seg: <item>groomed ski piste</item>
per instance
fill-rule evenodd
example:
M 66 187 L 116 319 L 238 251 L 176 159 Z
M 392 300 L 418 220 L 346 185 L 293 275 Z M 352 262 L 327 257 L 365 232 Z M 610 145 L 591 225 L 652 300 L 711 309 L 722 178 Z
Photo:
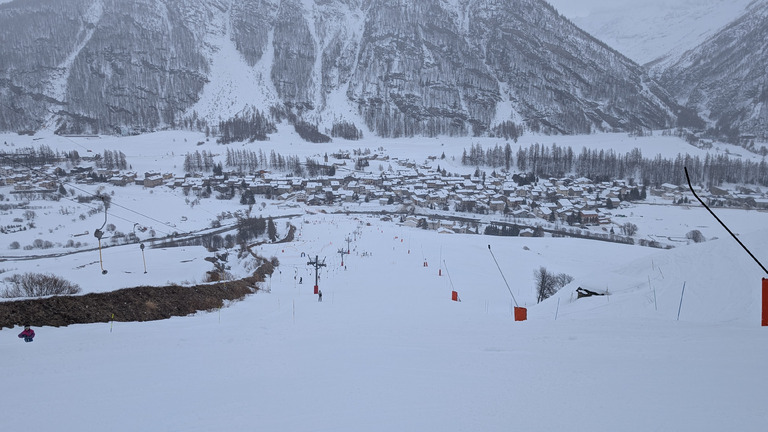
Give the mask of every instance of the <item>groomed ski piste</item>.
M 677 237 L 697 227 L 709 241 L 666 250 L 578 239 L 502 237 L 468 234 L 441 234 L 382 220 L 380 215 L 322 213 L 319 208 L 279 208 L 271 201 L 261 214 L 279 216 L 279 234 L 285 234 L 286 220 L 298 228 L 294 242 L 258 246 L 259 255 L 279 258 L 280 266 L 261 291 L 219 310 L 159 321 L 82 324 L 65 327 L 35 327 L 36 341 L 27 344 L 16 337 L 22 327 L 0 330 L 2 431 L 428 431 L 568 430 L 573 431 L 723 430 L 762 431 L 768 423 L 764 392 L 768 377 L 768 328 L 760 327 L 762 270 L 701 206 L 673 207 L 640 204 L 626 211 L 642 232 Z M 52 259 L 0 261 L 3 272 L 55 272 L 91 293 L 140 285 L 199 282 L 211 265 L 202 259 L 210 254 L 199 246 L 146 250 L 147 274 L 136 244 L 103 249 L 104 276 L 95 249 Z M 208 199 L 193 209 L 166 211 L 158 201 L 172 202 L 173 197 L 146 199 L 118 188 L 114 202 L 180 225 L 179 213 L 203 220 L 234 204 Z M 758 258 L 768 259 L 766 213 L 723 209 L 716 211 Z M 551 272 L 570 274 L 575 280 L 548 299 L 537 305 L 533 272 L 543 265 Z M 316 256 L 325 263 L 318 275 L 323 302 L 314 294 L 314 269 L 306 263 Z M 162 158 L 146 148 L 134 155 L 124 146 L 129 162 Z M 577 287 L 609 293 L 605 296 L 576 299 Z M 527 309 L 527 321 L 515 321 L 511 311 L 515 303 Z M 87 220 L 88 227 L 99 228 L 101 213 Z M 78 226 L 48 233 L 53 236 L 80 231 Z M 232 258 L 233 274 L 249 272 Z M 113 221 L 125 231 L 131 231 L 130 223 Z M 37 226 L 47 225 L 41 210 Z M 450 300 L 455 290 L 461 302 Z

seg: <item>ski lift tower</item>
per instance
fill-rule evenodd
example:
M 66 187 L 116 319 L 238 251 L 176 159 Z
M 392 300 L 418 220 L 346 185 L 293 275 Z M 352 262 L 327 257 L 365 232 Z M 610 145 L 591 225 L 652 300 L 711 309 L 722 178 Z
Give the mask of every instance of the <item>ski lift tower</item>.
M 344 250 L 345 249 L 341 248 L 336 252 L 340 254 L 341 261 L 341 265 L 343 268 L 344 264 L 344 256 L 345 254 L 349 254 L 349 252 Z
M 319 260 L 317 254 L 314 260 L 310 259 L 307 265 L 312 265 L 315 269 L 315 275 L 314 294 L 318 294 L 319 287 L 318 284 L 319 269 L 320 267 L 324 267 L 326 266 L 325 262 L 325 258 L 321 263 Z

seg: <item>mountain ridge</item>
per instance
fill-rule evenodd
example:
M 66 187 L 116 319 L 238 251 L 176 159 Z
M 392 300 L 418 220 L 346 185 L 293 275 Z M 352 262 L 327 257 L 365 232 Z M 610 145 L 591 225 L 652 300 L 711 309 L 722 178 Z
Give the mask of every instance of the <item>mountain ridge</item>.
M 52 125 L 61 133 L 134 133 L 163 128 L 217 126 L 218 122 L 252 109 L 267 112 L 275 108 L 292 119 L 304 119 L 327 131 L 337 121 L 349 121 L 373 134 L 383 137 L 494 134 L 493 128 L 505 122 L 538 132 L 564 134 L 598 131 L 630 131 L 674 126 L 676 108 L 674 100 L 635 63 L 575 26 L 542 0 L 423 1 L 414 3 L 401 0 L 248 0 L 240 3 L 211 0 L 118 0 L 38 0 L 0 4 L 0 22 L 12 38 L 0 52 L 0 95 L 8 101 L 0 110 L 0 131 L 34 131 Z M 47 31 L 52 37 L 39 37 Z

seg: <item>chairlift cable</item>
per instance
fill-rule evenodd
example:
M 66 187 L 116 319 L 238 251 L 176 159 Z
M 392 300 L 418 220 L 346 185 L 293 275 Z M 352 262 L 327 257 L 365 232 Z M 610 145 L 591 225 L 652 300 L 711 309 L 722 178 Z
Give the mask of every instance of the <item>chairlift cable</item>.
M 687 169 L 687 167 L 684 167 L 685 176 L 688 183 L 690 189 L 694 196 L 704 207 L 726 230 L 738 243 L 762 269 L 766 273 L 768 274 L 768 270 L 752 253 L 739 239 L 720 219 L 704 202 L 695 192 L 691 183 Z

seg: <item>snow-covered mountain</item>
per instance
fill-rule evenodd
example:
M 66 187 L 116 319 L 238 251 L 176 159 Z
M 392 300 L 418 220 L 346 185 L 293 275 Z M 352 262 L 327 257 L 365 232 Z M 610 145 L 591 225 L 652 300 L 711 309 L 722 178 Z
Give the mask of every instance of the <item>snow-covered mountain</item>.
M 640 64 L 649 64 L 655 70 L 662 69 L 685 52 L 695 47 L 719 30 L 741 16 L 753 0 L 680 0 L 676 1 L 654 0 L 646 0 L 639 2 L 635 0 L 547 0 L 553 5 L 566 17 L 591 34 Z
M 768 61 L 768 1 L 754 1 L 742 16 L 695 48 L 685 53 L 681 58 L 666 69 L 659 81 L 677 97 L 680 103 L 698 112 L 703 113 L 721 134 L 735 139 L 744 135 L 768 136 L 768 92 L 766 76 L 766 65 Z
M 213 126 L 248 108 L 291 119 L 302 118 L 328 131 L 335 122 L 350 122 L 379 136 L 487 134 L 506 122 L 549 133 L 582 133 L 597 130 L 633 130 L 674 125 L 675 103 L 636 63 L 580 30 L 542 0 L 425 0 L 416 2 L 401 0 L 250 0 L 234 2 L 222 0 L 38 0 L 0 4 L 0 27 L 4 42 L 0 47 L 0 130 L 19 131 L 51 127 L 67 133 L 95 132 L 106 133 L 142 131 L 165 127 Z

